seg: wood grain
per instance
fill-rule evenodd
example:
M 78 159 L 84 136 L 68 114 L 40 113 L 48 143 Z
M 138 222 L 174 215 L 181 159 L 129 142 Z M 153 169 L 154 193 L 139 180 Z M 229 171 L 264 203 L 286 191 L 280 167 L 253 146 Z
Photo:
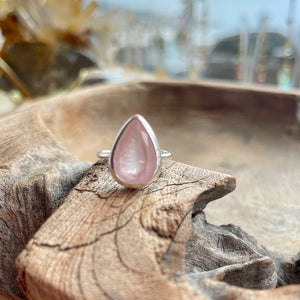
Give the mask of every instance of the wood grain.
M 223 196 L 234 189 L 236 181 L 232 177 L 169 161 L 165 165 L 158 179 L 149 186 L 139 190 L 127 189 L 120 186 L 113 180 L 105 160 L 100 160 L 66 198 L 65 202 L 43 226 L 26 247 L 17 261 L 22 288 L 29 299 L 174 299 L 205 299 L 188 284 L 183 277 L 182 262 L 185 243 L 189 237 L 190 217 L 194 203 L 198 206 L 205 206 L 207 202 Z M 178 240 L 177 230 L 186 232 Z
M 207 222 L 204 211 L 193 214 L 192 221 L 192 230 L 189 240 L 187 241 L 183 263 L 185 275 L 190 284 L 201 291 L 211 299 L 230 299 L 234 295 L 238 298 L 243 296 L 246 299 L 253 297 L 265 297 L 265 299 L 281 299 L 285 293 L 288 299 L 295 299 L 299 298 L 300 280 L 300 255 L 292 259 L 279 255 L 270 251 L 261 245 L 251 236 L 239 227 L 232 224 L 218 226 Z M 228 285 L 214 283 L 208 279 L 226 282 Z M 258 292 L 249 290 L 272 290 L 272 292 Z M 288 285 L 286 289 L 273 288 Z M 299 284 L 290 289 L 292 284 Z M 222 297 L 218 294 L 222 293 Z
M 300 206 L 299 202 L 300 186 L 300 167 L 295 162 L 300 160 L 299 142 L 300 143 L 299 124 L 297 120 L 298 102 L 300 98 L 300 91 L 286 91 L 254 87 L 242 87 L 232 84 L 157 82 L 138 82 L 112 86 L 96 87 L 83 90 L 46 102 L 43 110 L 42 117 L 48 127 L 67 150 L 83 161 L 96 161 L 95 153 L 101 149 L 109 149 L 122 123 L 135 113 L 141 113 L 152 125 L 162 148 L 172 151 L 176 160 L 191 165 L 233 175 L 238 179 L 237 191 L 228 195 L 225 201 L 211 203 L 206 209 L 208 222 L 220 225 L 230 223 L 238 225 L 269 249 L 291 257 L 299 251 L 300 237 Z M 280 231 L 277 224 L 281 224 Z
M 218 290 L 223 298 L 247 299 L 261 295 L 277 298 L 298 299 L 299 286 L 289 286 L 277 289 L 271 287 L 300 282 L 299 256 L 289 256 L 299 250 L 299 222 L 297 218 L 299 187 L 297 180 L 298 169 L 294 162 L 299 159 L 298 142 L 299 125 L 296 117 L 299 92 L 283 92 L 250 88 L 242 88 L 230 85 L 175 83 L 138 82 L 114 86 L 94 87 L 25 106 L 0 120 L 1 145 L 0 150 L 1 169 L 0 204 L 1 221 L 0 226 L 1 247 L 0 256 L 0 289 L 16 297 L 24 297 L 16 281 L 15 258 L 33 235 L 55 210 L 92 164 L 83 161 L 96 161 L 95 153 L 101 149 L 109 148 L 121 124 L 135 112 L 145 116 L 153 126 L 162 147 L 172 151 L 176 159 L 187 163 L 236 175 L 239 183 L 237 192 L 221 201 L 215 201 L 205 206 L 214 193 L 210 190 L 207 199 L 204 192 L 194 207 L 192 234 L 187 245 L 187 254 L 182 263 L 182 250 L 187 237 L 185 222 L 178 229 L 165 255 L 158 255 L 165 246 L 164 242 L 149 254 L 165 258 L 157 262 L 156 267 L 164 269 L 173 283 L 164 283 L 171 289 L 180 285 L 179 291 L 187 289 L 186 296 L 196 291 L 180 276 L 174 281 L 174 274 L 182 273 L 183 263 L 189 283 L 205 295 L 209 294 L 212 299 L 218 299 Z M 169 221 L 183 217 L 177 212 L 188 209 L 180 203 L 179 207 L 170 206 L 172 219 L 166 209 L 159 211 L 165 222 L 159 224 L 147 214 L 141 219 L 146 225 L 151 224 L 151 231 L 161 233 L 161 240 L 168 240 L 169 226 L 175 230 L 178 221 Z M 289 257 L 281 257 L 264 248 L 240 228 L 218 226 L 229 222 L 239 225 L 256 237 L 267 247 L 288 253 Z M 45 240 L 45 247 L 29 243 L 35 252 L 48 249 L 50 257 L 55 256 L 52 251 L 64 256 L 77 249 L 59 251 L 59 247 L 47 247 L 49 240 Z M 54 283 L 68 285 L 70 281 L 62 274 L 54 274 Z M 190 176 L 189 167 L 184 167 L 178 175 L 178 181 Z M 139 266 L 149 261 L 139 252 L 134 252 Z M 255 287 L 272 289 L 265 292 L 248 290 L 255 286 L 255 278 L 260 278 Z M 48 260 L 39 260 L 37 268 L 46 267 L 52 262 Z M 219 225 L 206 224 L 205 218 L 200 218 L 204 208 L 209 221 Z M 23 277 L 29 279 L 19 263 L 21 282 Z M 84 233 L 81 239 L 89 241 L 93 238 Z M 215 254 L 208 251 L 216 241 Z M 26 267 L 31 266 L 29 256 L 25 261 Z M 87 191 L 77 195 L 86 199 Z M 211 256 L 203 256 L 201 248 L 206 251 Z M 47 291 L 46 281 L 39 285 Z M 90 259 L 87 264 L 91 269 L 94 263 Z M 86 270 L 78 273 L 84 278 Z M 81 205 L 95 205 L 93 201 Z M 241 252 L 241 245 L 249 250 Z M 212 240 L 206 240 L 213 231 Z M 111 249 L 113 244 L 108 243 L 107 250 Z M 215 198 L 220 196 L 216 188 Z M 185 221 L 189 223 L 191 218 L 185 217 Z M 191 265 L 197 271 L 191 273 Z M 132 236 L 128 234 L 127 239 L 131 241 Z M 107 266 L 110 262 L 100 261 Z M 148 249 L 152 241 L 148 239 Z M 272 275 L 277 277 L 277 285 Z M 74 256 L 79 262 L 81 257 Z M 109 240 L 107 234 L 103 238 Z
M 3 292 L 21 298 L 23 295 L 16 281 L 17 273 L 15 267 L 15 260 L 17 256 L 24 248 L 26 244 L 32 236 L 59 205 L 63 198 L 78 181 L 89 167 L 91 163 L 81 162 L 67 152 L 63 148 L 44 125 L 39 116 L 38 111 L 35 107 L 29 110 L 18 112 L 0 121 L 1 132 L 0 153 L 0 234 L 1 239 L 0 262 L 0 287 Z

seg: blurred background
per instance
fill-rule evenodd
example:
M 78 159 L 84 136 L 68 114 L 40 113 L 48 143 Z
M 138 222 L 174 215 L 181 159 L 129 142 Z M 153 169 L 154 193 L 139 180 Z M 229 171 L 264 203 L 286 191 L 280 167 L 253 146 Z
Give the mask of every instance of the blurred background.
M 279 252 L 285 255 L 293 255 L 299 252 L 300 232 L 300 180 L 300 169 L 297 163 L 300 159 L 300 0 L 130 0 L 0 0 L 0 115 L 8 114 L 22 104 L 44 99 L 51 95 L 64 94 L 79 88 L 94 85 L 103 85 L 141 80 L 152 81 L 118 87 L 113 85 L 104 89 L 91 89 L 70 97 L 61 97 L 67 104 L 49 111 L 45 123 L 61 144 L 73 155 L 83 161 L 97 160 L 95 153 L 101 149 L 109 149 L 121 124 L 133 114 L 142 113 L 149 120 L 155 131 L 162 147 L 172 151 L 175 160 L 188 164 L 233 175 L 237 178 L 237 190 L 220 201 L 214 201 L 205 208 L 207 219 L 211 223 L 220 225 L 230 223 L 240 226 L 270 250 Z M 12 119 L 23 114 L 12 114 Z
M 227 1 L 215 0 L 183 0 L 151 1 L 151 5 L 146 1 L 131 1 L 130 4 L 116 0 L 103 0 L 102 7 L 105 12 L 121 10 L 129 12 L 127 21 L 131 30 L 121 33 L 123 43 L 117 47 L 114 59 L 120 65 L 156 73 L 156 75 L 174 78 L 204 79 L 208 78 L 237 81 L 247 83 L 271 84 L 283 88 L 299 87 L 299 80 L 295 66 L 298 59 L 299 29 L 299 18 L 300 4 L 298 0 L 282 1 L 262 1 L 256 0 L 249 2 L 234 0 Z
M 68 91 L 82 85 L 118 82 L 142 79 L 212 80 L 229 81 L 246 85 L 253 84 L 268 85 L 281 89 L 299 88 L 300 82 L 300 13 L 300 0 L 256 0 L 248 1 L 230 0 L 226 1 L 218 0 L 134 0 L 130 1 L 114 0 L 85 1 L 75 0 L 0 0 L 0 86 L 1 98 L 0 109 L 2 113 L 8 112 L 25 99 L 31 99 L 54 93 Z

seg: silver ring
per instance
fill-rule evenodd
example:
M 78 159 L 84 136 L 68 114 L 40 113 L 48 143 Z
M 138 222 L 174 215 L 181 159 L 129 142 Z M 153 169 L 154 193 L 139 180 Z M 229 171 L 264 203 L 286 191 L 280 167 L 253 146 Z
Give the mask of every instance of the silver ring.
M 98 152 L 97 151 L 97 156 L 100 158 L 109 158 L 111 153 L 111 150 L 102 150 Z M 172 153 L 168 151 L 160 149 L 161 153 L 161 159 L 171 159 L 172 157 Z
M 117 182 L 126 187 L 133 188 L 137 188 L 145 186 L 151 183 L 159 174 L 161 167 L 162 159 L 172 159 L 172 154 L 165 150 L 161 150 L 154 132 L 149 123 L 140 115 L 134 115 L 125 122 L 118 134 L 115 140 L 111 150 L 102 150 L 97 153 L 98 158 L 108 158 L 109 165 L 112 175 Z

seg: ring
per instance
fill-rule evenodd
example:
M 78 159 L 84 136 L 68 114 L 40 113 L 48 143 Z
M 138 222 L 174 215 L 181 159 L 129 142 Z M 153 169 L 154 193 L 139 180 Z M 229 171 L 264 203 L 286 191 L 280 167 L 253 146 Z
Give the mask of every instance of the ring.
M 162 159 L 172 159 L 172 154 L 165 150 L 161 150 L 154 132 L 149 123 L 142 116 L 137 114 L 128 119 L 122 127 L 115 140 L 113 145 L 112 150 L 102 150 L 97 153 L 98 158 L 108 158 L 109 165 L 112 175 L 117 182 L 126 187 L 133 188 L 139 188 L 150 184 L 158 175 L 161 167 Z

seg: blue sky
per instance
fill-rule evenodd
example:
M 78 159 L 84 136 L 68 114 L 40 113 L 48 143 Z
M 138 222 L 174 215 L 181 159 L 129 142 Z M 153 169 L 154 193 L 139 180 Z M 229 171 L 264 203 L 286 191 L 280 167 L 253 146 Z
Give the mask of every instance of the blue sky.
M 288 15 L 289 0 L 215 0 L 208 0 L 209 6 L 209 11 L 210 33 L 209 38 L 212 42 L 222 36 L 237 33 L 240 31 L 243 16 L 246 21 L 247 28 L 252 31 L 257 30 L 261 16 L 268 15 L 269 19 L 267 25 L 267 30 L 275 31 L 279 31 L 283 33 L 287 33 L 287 27 L 286 23 Z M 142 11 L 151 12 L 155 14 L 173 16 L 179 16 L 182 12 L 182 0 L 132 0 L 128 1 L 120 0 L 99 0 L 100 5 L 117 8 L 121 8 L 132 11 Z M 294 12 L 295 16 L 295 27 L 298 28 L 298 34 L 299 36 L 300 18 L 300 0 L 295 0 L 295 8 Z M 196 1 L 197 9 L 197 15 L 200 15 L 201 9 L 200 1 Z

